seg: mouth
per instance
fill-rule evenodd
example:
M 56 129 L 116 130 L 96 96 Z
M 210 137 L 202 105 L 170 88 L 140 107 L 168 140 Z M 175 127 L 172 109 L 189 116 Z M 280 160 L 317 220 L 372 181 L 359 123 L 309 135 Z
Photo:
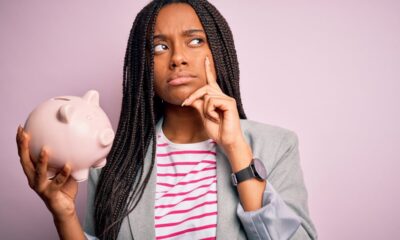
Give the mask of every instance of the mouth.
M 167 83 L 170 85 L 175 86 L 185 84 L 189 82 L 194 80 L 197 77 L 194 75 L 189 73 L 181 72 L 182 73 L 177 73 L 172 75 L 168 80 Z

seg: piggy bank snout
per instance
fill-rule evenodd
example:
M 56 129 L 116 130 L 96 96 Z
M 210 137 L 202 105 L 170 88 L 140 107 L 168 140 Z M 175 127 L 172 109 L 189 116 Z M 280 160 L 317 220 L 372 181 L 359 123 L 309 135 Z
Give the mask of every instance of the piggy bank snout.
M 99 135 L 99 141 L 102 146 L 105 147 L 109 146 L 113 141 L 115 136 L 114 131 L 110 128 L 105 128 L 107 129 L 102 130 Z

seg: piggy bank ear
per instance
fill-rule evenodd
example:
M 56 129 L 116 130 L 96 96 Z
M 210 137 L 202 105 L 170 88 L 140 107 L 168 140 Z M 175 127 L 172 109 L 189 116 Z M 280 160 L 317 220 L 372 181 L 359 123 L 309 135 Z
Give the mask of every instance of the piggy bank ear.
M 73 115 L 73 109 L 71 105 L 70 104 L 66 104 L 62 106 L 61 106 L 58 111 L 57 114 L 57 118 L 62 122 L 67 123 L 67 124 L 71 122 Z
M 83 97 L 84 100 L 90 103 L 96 105 L 94 106 L 99 106 L 99 93 L 95 90 L 89 90 Z

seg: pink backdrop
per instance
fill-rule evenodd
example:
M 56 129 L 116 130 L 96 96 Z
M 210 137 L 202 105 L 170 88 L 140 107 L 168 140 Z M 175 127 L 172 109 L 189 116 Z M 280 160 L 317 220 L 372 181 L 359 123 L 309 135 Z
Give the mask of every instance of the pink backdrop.
M 295 131 L 299 134 L 302 165 L 309 194 L 310 211 L 321 239 L 395 239 L 400 235 L 399 206 L 400 198 L 397 169 L 400 165 L 398 146 L 400 138 L 400 96 L 400 2 L 387 0 L 357 1 L 286 1 L 282 3 L 275 1 L 219 1 L 212 1 L 227 19 L 234 33 L 241 70 L 241 84 L 244 106 L 250 119 L 278 125 Z M 56 239 L 56 233 L 51 217 L 44 204 L 28 186 L 17 157 L 15 134 L 18 124 L 24 122 L 29 112 L 41 101 L 60 95 L 80 95 L 89 89 L 97 89 L 101 95 L 101 103 L 116 128 L 120 110 L 123 58 L 130 28 L 136 14 L 147 1 L 76 1 L 23 0 L 12 1 L 0 0 L 0 83 L 2 172 L 0 176 L 0 239 Z M 82 183 L 77 201 L 80 219 L 84 216 L 87 183 Z

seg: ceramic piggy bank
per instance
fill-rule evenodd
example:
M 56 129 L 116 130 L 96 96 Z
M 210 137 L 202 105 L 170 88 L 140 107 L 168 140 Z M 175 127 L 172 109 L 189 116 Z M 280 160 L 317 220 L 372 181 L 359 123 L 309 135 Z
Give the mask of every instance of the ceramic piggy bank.
M 107 116 L 99 105 L 99 96 L 98 92 L 94 90 L 89 90 L 83 97 L 69 96 L 61 96 L 50 99 L 42 103 L 31 112 L 25 124 L 25 130 L 30 136 L 30 151 L 33 162 L 38 160 L 42 146 L 46 146 L 49 158 L 48 163 L 48 177 L 51 178 L 63 167 L 65 163 L 69 163 L 72 169 L 71 176 L 77 181 L 85 181 L 88 177 L 88 172 L 90 167 L 100 168 L 106 164 L 106 158 L 111 148 L 114 137 L 114 132 Z

